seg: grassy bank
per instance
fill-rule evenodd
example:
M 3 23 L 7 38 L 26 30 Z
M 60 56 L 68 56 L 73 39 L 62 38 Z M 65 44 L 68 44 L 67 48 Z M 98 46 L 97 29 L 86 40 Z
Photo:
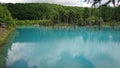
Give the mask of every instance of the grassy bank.
M 105 22 L 101 25 L 104 26 L 111 26 L 116 27 L 120 27 L 120 22 Z
M 4 28 L 0 27 L 0 46 L 2 46 L 6 41 L 6 40 L 10 34 L 11 34 L 14 29 L 13 27 L 8 28 Z
M 79 25 L 79 23 L 74 24 L 76 23 L 65 23 L 61 22 L 57 23 L 55 23 L 51 20 L 49 19 L 47 20 L 15 20 L 13 21 L 16 26 L 27 26 L 31 25 L 40 26 L 98 26 L 98 24 L 96 24 L 90 25 L 86 23 L 86 25 Z M 120 26 L 120 22 L 104 22 L 100 25 L 103 26 L 109 26 L 109 27 L 113 26 L 117 27 Z M 82 23 L 82 22 L 81 21 L 81 23 Z M 83 23 L 84 23 L 84 22 L 83 21 Z
M 14 24 L 19 25 L 17 26 L 24 25 L 42 25 L 46 26 L 53 25 L 53 22 L 50 20 L 14 20 Z

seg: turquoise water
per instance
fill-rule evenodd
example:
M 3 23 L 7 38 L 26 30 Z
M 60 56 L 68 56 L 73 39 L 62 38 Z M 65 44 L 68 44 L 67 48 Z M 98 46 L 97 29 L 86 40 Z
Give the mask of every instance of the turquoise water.
M 120 28 L 113 28 L 115 29 L 108 28 L 104 28 L 100 29 L 93 27 L 95 28 L 85 27 L 79 27 L 75 28 L 71 27 L 64 28 L 60 27 L 27 27 L 25 28 L 17 28 L 15 38 L 14 38 L 12 43 L 8 49 L 6 61 L 6 68 L 120 68 Z

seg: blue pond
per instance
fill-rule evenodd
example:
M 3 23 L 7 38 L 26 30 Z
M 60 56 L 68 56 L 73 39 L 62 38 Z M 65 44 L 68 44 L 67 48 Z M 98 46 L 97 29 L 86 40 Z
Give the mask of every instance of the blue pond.
M 13 39 L 12 43 L 8 49 L 6 61 L 6 68 L 120 68 L 120 28 L 105 28 L 99 29 L 95 27 L 94 28 L 88 27 L 75 27 L 77 28 L 71 27 L 64 28 L 62 27 L 25 27 L 21 28 L 17 28 L 14 39 Z

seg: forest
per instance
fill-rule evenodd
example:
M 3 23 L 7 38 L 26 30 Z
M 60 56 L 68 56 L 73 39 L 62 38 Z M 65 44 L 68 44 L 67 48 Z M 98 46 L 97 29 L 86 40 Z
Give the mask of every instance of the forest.
M 118 25 L 120 21 L 120 7 L 99 7 L 97 8 L 93 7 L 89 8 L 85 7 L 86 8 L 81 7 L 71 6 L 65 6 L 56 4 L 40 3 L 14 3 L 16 4 L 8 3 L 4 3 L 6 4 L 1 4 L 0 7 L 0 22 L 6 21 L 4 22 L 8 23 L 12 21 L 10 20 L 15 21 L 11 23 L 18 22 L 20 23 L 18 24 L 22 24 L 27 23 L 28 25 L 30 21 L 32 23 L 30 24 L 35 24 L 46 25 L 46 23 L 49 24 L 56 24 L 65 23 L 75 25 L 83 26 L 92 25 L 92 26 L 95 25 L 100 25 L 104 24 L 105 25 L 107 24 L 112 25 L 110 24 L 114 25 Z
M 5 5 L 1 4 L 0 5 L 0 23 L 6 23 L 6 25 L 11 25 L 12 23 L 13 18 L 12 18 L 11 14 Z

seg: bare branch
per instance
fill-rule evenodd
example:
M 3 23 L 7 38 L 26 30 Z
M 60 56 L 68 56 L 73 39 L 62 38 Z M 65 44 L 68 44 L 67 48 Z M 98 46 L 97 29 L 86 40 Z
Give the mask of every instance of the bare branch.
M 104 4 L 101 6 L 106 6 L 110 3 L 112 2 L 112 3 L 115 7 L 115 1 L 117 0 L 110 0 L 108 1 Z M 92 6 L 95 6 L 95 4 L 100 3 L 101 3 L 102 0 L 92 0 L 93 2 Z M 91 0 L 85 0 L 85 2 L 89 3 Z M 118 0 L 117 2 L 119 5 L 120 0 Z

